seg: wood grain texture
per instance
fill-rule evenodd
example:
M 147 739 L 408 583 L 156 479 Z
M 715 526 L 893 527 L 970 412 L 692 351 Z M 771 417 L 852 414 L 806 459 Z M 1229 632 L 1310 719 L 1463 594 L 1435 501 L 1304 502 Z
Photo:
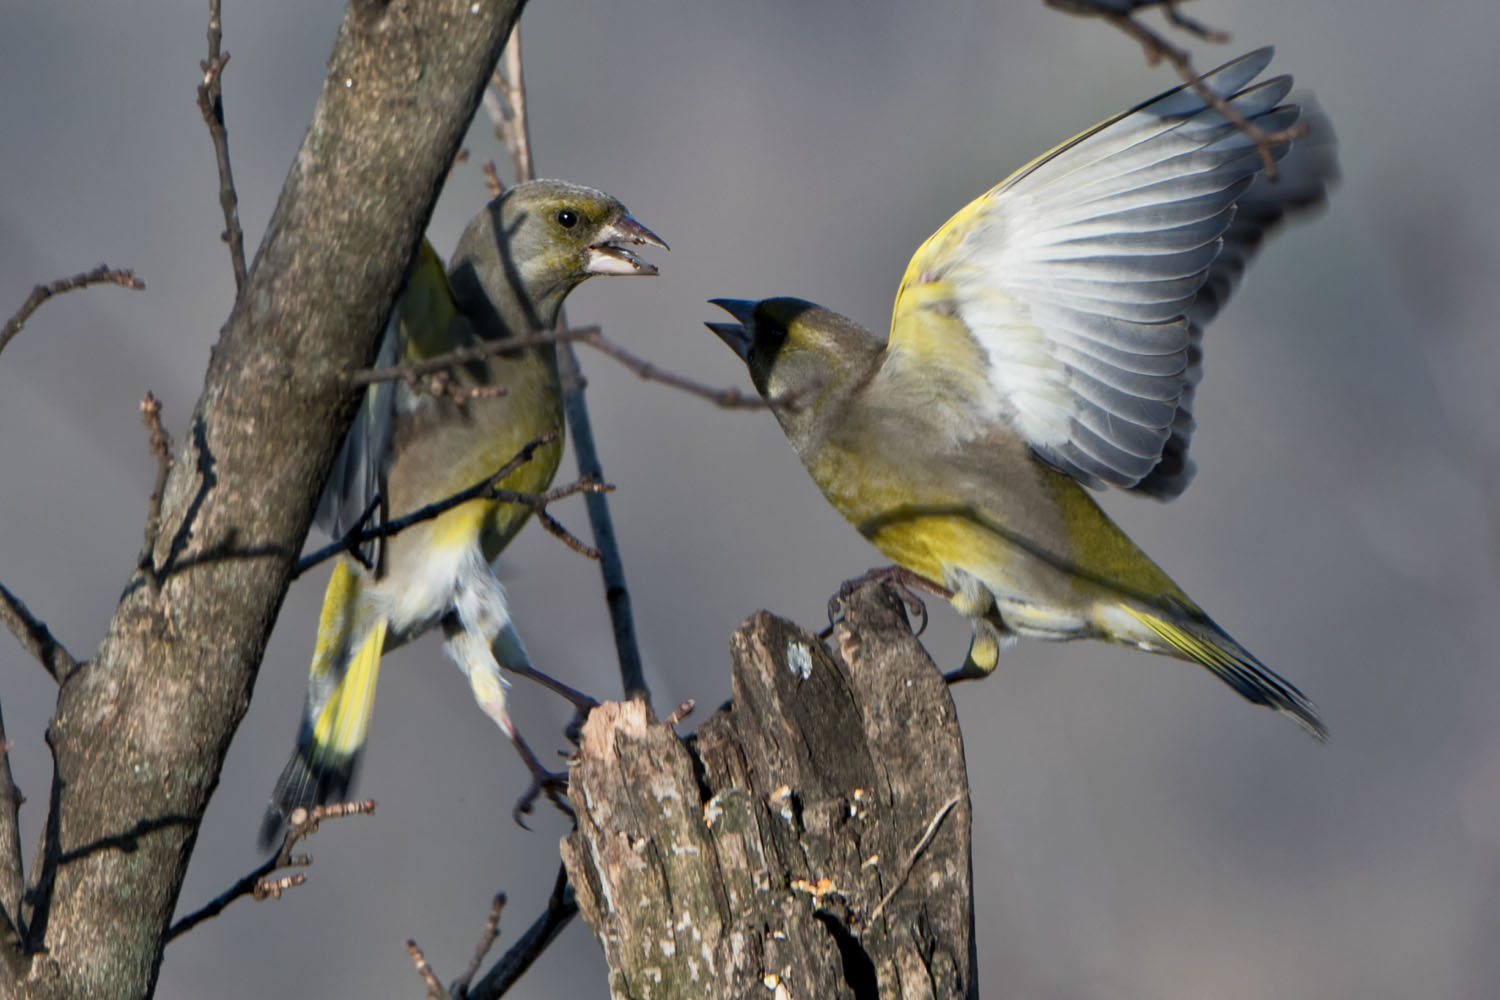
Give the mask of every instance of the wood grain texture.
M 938 671 L 907 626 L 899 599 L 881 585 L 871 583 L 852 595 L 828 645 L 785 620 L 759 612 L 733 636 L 733 700 L 684 741 L 637 701 L 602 705 L 587 721 L 569 792 L 580 826 L 562 845 L 582 914 L 603 946 L 611 971 L 611 996 L 623 998 L 977 998 L 968 791 L 962 745 L 952 699 Z M 910 855 L 936 820 L 934 833 L 908 872 Z

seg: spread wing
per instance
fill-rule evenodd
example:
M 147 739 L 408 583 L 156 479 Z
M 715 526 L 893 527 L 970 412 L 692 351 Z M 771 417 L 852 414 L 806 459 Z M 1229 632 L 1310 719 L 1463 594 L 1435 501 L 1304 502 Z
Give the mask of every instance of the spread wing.
M 957 213 L 914 255 L 898 294 L 889 351 L 895 363 L 941 364 L 944 358 L 979 358 L 987 388 L 984 417 L 1019 433 L 1043 459 L 1090 486 L 1117 485 L 1169 498 L 1184 489 L 1193 470 L 1185 455 L 1192 426 L 1187 406 L 1201 370 L 1196 346 L 1203 327 L 1217 312 L 1267 229 L 1294 205 L 1319 199 L 1333 173 L 1327 145 L 1300 185 L 1265 182 L 1255 143 L 1187 87 L 1179 87 L 1112 119 L 1042 156 Z M 1301 109 L 1283 102 L 1292 85 L 1286 75 L 1252 83 L 1272 59 L 1269 47 L 1247 54 L 1205 75 L 1205 83 L 1245 117 L 1271 133 L 1296 124 Z M 933 329 L 972 339 L 949 350 L 933 350 Z M 918 310 L 937 310 L 959 321 L 936 325 L 911 314 Z M 1280 144 L 1275 155 L 1288 156 L 1289 144 Z
M 336 540 L 352 530 L 384 489 L 384 478 L 395 412 L 416 405 L 410 388 L 397 380 L 370 384 L 360 410 L 335 459 L 319 503 L 314 523 Z M 378 349 L 375 367 L 387 367 L 432 356 L 451 345 L 452 328 L 458 309 L 440 257 L 424 237 L 410 275 L 396 303 Z M 373 558 L 374 545 L 362 547 L 366 556 Z M 370 523 L 379 523 L 379 510 Z

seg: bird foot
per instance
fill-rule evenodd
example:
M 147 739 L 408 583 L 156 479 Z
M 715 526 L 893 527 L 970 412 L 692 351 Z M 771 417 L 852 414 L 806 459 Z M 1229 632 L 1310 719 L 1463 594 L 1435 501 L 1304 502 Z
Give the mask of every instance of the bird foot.
M 530 814 L 538 797 L 544 794 L 558 810 L 571 820 L 575 818 L 575 814 L 567 800 L 568 778 L 566 772 L 549 772 L 539 766 L 532 773 L 532 781 L 525 793 L 519 798 L 513 809 L 513 820 L 524 829 L 531 830 L 522 817 Z
M 916 635 L 921 635 L 927 627 L 928 617 L 925 604 L 915 591 L 922 590 L 947 600 L 953 596 L 950 591 L 901 566 L 892 565 L 875 568 L 860 576 L 843 582 L 837 591 L 829 600 L 827 609 L 830 627 L 820 635 L 824 638 L 831 634 L 832 627 L 842 616 L 842 606 L 852 594 L 867 582 L 883 582 L 893 587 L 902 601 L 910 619 L 917 624 L 914 630 Z
M 531 783 L 513 808 L 513 820 L 524 829 L 530 829 L 522 817 L 530 813 L 538 796 L 544 794 L 556 808 L 571 820 L 576 817 L 566 798 L 569 783 L 566 772 L 552 772 L 543 767 L 524 739 L 512 726 L 509 731 L 512 742 L 518 753 L 531 775 Z
M 526 664 L 506 667 L 514 673 L 532 680 L 565 699 L 575 707 L 575 715 L 564 731 L 569 742 L 577 745 L 583 724 L 591 710 L 599 705 L 598 701 L 590 696 Z

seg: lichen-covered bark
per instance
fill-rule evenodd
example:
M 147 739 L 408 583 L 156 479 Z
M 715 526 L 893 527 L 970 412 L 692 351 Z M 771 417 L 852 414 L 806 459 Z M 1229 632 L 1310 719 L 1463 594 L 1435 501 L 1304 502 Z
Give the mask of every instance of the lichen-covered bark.
M 247 706 L 258 666 L 332 455 L 358 401 L 338 373 L 365 365 L 447 169 L 523 0 L 476 4 L 468 0 L 351 0 L 332 57 L 327 81 L 242 294 L 216 344 L 202 391 L 167 485 L 151 574 L 133 574 L 97 655 L 64 680 L 48 737 L 57 763 L 46 832 L 31 874 L 23 997 L 142 998 L 154 988 L 162 945 L 194 839 L 230 739 Z
M 570 781 L 579 827 L 564 843 L 563 853 L 582 913 L 602 944 L 611 970 L 611 996 L 622 998 L 859 998 L 977 998 L 970 865 L 970 813 L 963 753 L 953 703 L 938 672 L 908 629 L 899 601 L 879 585 L 868 585 L 852 597 L 830 647 L 794 625 L 761 612 L 733 637 L 733 700 L 684 742 L 637 702 L 603 705 L 589 717 Z M 912 851 L 940 815 L 932 840 L 908 870 Z

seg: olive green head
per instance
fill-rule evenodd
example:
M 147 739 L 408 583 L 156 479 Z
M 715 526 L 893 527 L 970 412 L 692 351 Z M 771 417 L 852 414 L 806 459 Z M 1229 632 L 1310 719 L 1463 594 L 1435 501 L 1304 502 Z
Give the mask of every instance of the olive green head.
M 837 389 L 854 377 L 864 375 L 883 346 L 870 333 L 846 317 L 803 299 L 781 297 L 755 301 L 716 299 L 710 302 L 730 313 L 737 323 L 705 323 L 743 360 L 758 391 L 768 399 Z
M 666 249 L 665 242 L 630 216 L 622 203 L 599 190 L 553 180 L 520 183 L 495 198 L 471 221 L 461 237 L 450 264 L 450 277 L 459 302 L 469 307 L 487 300 L 503 319 L 522 321 L 534 329 L 552 328 L 566 294 L 591 275 L 656 275 L 656 267 L 638 257 L 632 248 L 649 244 Z
M 882 342 L 848 318 L 805 300 L 784 297 L 755 301 L 716 299 L 710 302 L 730 313 L 737 322 L 705 324 L 744 361 L 757 391 L 775 406 L 776 415 L 795 443 L 799 440 L 798 432 L 844 401 L 872 375 L 884 350 Z

